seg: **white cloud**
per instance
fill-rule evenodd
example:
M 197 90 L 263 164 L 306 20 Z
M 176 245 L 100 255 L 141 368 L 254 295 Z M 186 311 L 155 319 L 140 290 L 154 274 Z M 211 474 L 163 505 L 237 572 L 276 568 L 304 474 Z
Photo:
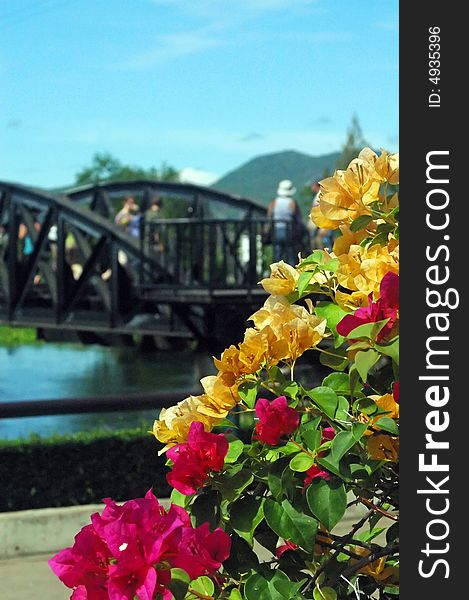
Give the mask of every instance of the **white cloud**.
M 144 70 L 151 69 L 162 64 L 181 57 L 192 55 L 223 44 L 222 40 L 198 34 L 187 33 L 176 33 L 162 35 L 157 37 L 152 47 L 118 64 L 112 65 L 113 68 L 128 70 Z
M 209 186 L 213 183 L 218 179 L 219 179 L 219 175 L 206 171 L 189 167 L 187 167 L 180 170 L 179 175 L 181 182 L 186 183 L 191 183 L 197 185 Z

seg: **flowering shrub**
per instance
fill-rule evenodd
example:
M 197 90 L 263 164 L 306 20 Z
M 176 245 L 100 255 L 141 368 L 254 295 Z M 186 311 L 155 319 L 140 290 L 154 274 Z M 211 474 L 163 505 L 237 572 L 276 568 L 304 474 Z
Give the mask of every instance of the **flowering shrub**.
M 398 580 L 399 340 L 399 295 L 398 156 L 365 148 L 346 170 L 322 181 L 319 202 L 310 215 L 317 225 L 341 231 L 332 249 L 317 250 L 293 267 L 281 261 L 271 266 L 271 275 L 260 282 L 271 296 L 250 318 L 253 323 L 238 346 L 231 345 L 215 361 L 217 375 L 202 378 L 203 393 L 162 411 L 152 430 L 168 460 L 172 507 L 166 512 L 149 491 L 145 499 L 132 500 L 119 507 L 108 499 L 102 515 L 93 515 L 91 524 L 77 534 L 73 548 L 64 550 L 50 561 L 51 567 L 78 599 L 197 599 L 255 600 L 310 599 L 317 600 L 395 598 L 399 593 Z M 295 374 L 296 361 L 306 352 L 319 352 L 321 362 L 331 370 L 319 387 L 308 388 Z M 238 413 L 251 416 L 253 425 L 249 434 L 238 429 L 230 416 Z

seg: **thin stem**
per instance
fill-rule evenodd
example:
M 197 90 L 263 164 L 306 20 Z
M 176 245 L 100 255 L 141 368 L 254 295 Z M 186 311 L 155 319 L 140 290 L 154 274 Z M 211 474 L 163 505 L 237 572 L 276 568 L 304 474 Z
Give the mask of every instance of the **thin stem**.
M 213 596 L 203 594 L 190 587 L 188 589 L 189 592 L 198 598 L 202 599 L 203 600 L 214 600 L 213 597 Z
M 290 439 L 289 441 L 303 452 L 309 456 L 314 459 L 316 459 L 316 455 L 313 454 L 306 449 L 293 439 Z
M 353 574 L 358 571 L 363 567 L 373 562 L 381 557 L 390 555 L 395 553 L 399 548 L 399 544 L 390 544 L 384 547 L 383 547 L 371 552 L 369 556 L 363 558 L 347 568 L 343 572 L 344 577 L 349 577 Z
M 390 513 L 382 509 L 366 498 L 360 497 L 359 500 L 360 502 L 375 512 L 377 512 L 388 518 L 392 520 L 397 521 L 399 520 L 397 516 Z
M 343 539 L 336 550 L 335 557 L 348 544 L 355 534 L 365 523 L 374 512 L 370 509 L 358 522 L 354 524 L 350 532 Z M 319 568 L 314 574 L 311 580 L 304 591 L 305 592 L 313 587 L 316 581 L 321 574 L 325 569 L 328 560 L 319 567 Z
M 317 346 L 316 346 L 312 349 L 314 349 L 325 354 L 327 354 L 331 356 L 345 360 L 346 358 L 345 356 L 339 355 L 326 350 L 322 349 Z

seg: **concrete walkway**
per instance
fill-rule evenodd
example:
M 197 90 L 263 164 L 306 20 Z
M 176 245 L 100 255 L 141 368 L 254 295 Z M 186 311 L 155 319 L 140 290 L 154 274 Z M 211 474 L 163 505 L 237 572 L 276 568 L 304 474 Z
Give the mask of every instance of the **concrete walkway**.
M 91 514 L 102 510 L 103 504 L 56 508 L 0 513 L 0 578 L 2 589 L 0 593 L 1 600 L 69 600 L 72 591 L 64 586 L 52 572 L 47 562 L 54 554 L 63 548 L 72 545 L 77 532 L 88 523 Z
M 72 591 L 64 586 L 51 571 L 47 563 L 51 557 L 51 553 L 32 556 L 25 556 L 0 560 L 0 578 L 2 589 L 0 596 L 3 600 L 65 600 L 69 599 Z

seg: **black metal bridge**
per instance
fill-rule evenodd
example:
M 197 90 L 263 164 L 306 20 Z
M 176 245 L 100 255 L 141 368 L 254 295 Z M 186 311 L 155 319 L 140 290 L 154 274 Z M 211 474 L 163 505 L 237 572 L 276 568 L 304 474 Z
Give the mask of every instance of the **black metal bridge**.
M 272 259 L 272 248 L 262 244 L 262 228 L 267 219 L 265 207 L 248 200 L 193 185 L 147 181 L 135 181 L 81 187 L 57 196 L 15 184 L 0 183 L 0 323 L 46 330 L 68 330 L 93 334 L 142 335 L 192 339 L 200 341 L 226 337 L 235 343 L 250 313 L 263 303 L 266 295 L 258 282 L 267 272 Z M 114 215 L 128 196 L 133 197 L 140 210 L 138 226 L 130 230 L 114 224 Z M 156 195 L 162 200 L 161 216 L 156 222 L 147 220 L 145 211 Z

